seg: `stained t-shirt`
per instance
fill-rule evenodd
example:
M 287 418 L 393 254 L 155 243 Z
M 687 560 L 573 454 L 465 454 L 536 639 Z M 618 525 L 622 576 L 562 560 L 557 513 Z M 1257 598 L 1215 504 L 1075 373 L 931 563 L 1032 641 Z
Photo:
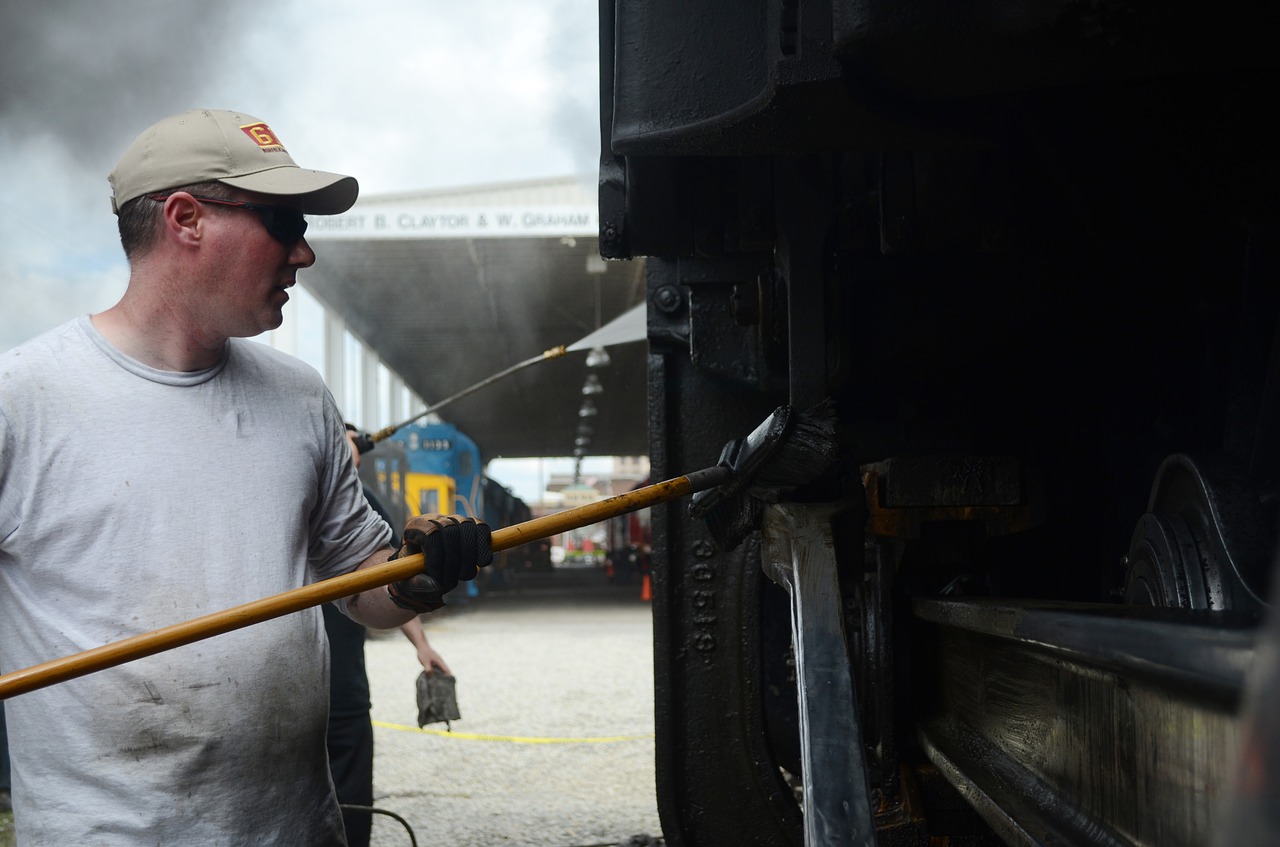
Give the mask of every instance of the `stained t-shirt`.
M 368 629 L 338 611 L 334 604 L 325 604 L 322 608 L 325 628 L 329 643 L 330 655 L 330 718 L 347 718 L 365 716 L 372 710 L 364 650 Z M 362 486 L 365 498 L 378 514 L 390 525 L 392 518 L 374 491 L 367 486 Z M 401 541 L 393 528 L 389 546 L 399 549 Z
M 313 368 L 257 342 L 233 338 L 220 362 L 204 372 L 178 373 L 155 370 L 120 353 L 83 316 L 0 356 L 0 670 L 9 672 L 348 572 L 387 541 L 390 529 L 365 503 L 336 404 Z M 326 766 L 327 652 L 320 611 L 313 608 L 12 698 L 6 702 L 19 844 L 30 845 L 342 844 L 342 825 Z

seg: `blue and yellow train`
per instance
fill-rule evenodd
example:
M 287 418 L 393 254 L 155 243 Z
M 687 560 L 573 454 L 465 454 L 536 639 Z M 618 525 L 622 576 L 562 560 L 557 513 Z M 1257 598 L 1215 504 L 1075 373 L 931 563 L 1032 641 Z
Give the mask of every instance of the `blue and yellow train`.
M 408 461 L 406 480 L 406 496 L 412 514 L 443 513 L 465 514 L 472 517 L 482 517 L 481 457 L 475 442 L 455 426 L 447 423 L 424 423 L 404 426 L 387 440 L 404 444 Z
M 365 482 L 375 490 L 399 525 L 414 515 L 436 513 L 462 514 L 484 520 L 493 530 L 529 520 L 533 516 L 530 507 L 500 483 L 485 476 L 480 452 L 474 441 L 452 424 L 439 422 L 406 425 L 380 443 L 362 462 L 361 472 Z M 519 572 L 550 569 L 550 542 L 536 541 L 498 554 L 482 585 L 501 583 Z

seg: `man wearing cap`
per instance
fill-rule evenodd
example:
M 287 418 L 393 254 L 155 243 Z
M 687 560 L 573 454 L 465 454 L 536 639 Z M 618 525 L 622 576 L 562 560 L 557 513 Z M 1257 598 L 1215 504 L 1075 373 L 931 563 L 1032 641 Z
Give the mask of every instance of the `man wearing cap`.
M 443 605 L 443 594 L 490 561 L 488 528 L 468 519 L 436 516 L 411 519 L 398 552 L 387 545 L 391 528 L 365 503 L 341 417 L 317 372 L 293 358 L 243 339 L 278 326 L 298 272 L 314 263 L 303 214 L 341 214 L 357 200 L 353 177 L 298 168 L 271 127 L 258 118 L 229 111 L 196 110 L 161 120 L 137 137 L 108 179 L 131 279 L 121 301 L 102 313 L 78 318 L 0 356 L 0 670 L 13 671 L 415 552 L 425 552 L 423 574 L 338 603 L 354 621 L 386 629 Z M 320 611 L 313 608 L 12 698 L 5 703 L 14 771 L 15 824 L 20 845 L 249 844 L 342 845 L 342 822 L 325 762 L 327 662 Z

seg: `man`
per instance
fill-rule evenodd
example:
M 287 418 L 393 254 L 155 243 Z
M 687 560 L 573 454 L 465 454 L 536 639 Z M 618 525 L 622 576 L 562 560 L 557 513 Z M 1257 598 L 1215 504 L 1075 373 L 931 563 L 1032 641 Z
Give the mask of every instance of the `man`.
M 490 560 L 488 527 L 462 518 L 411 519 L 398 554 L 387 543 L 391 530 L 364 501 L 336 404 L 312 368 L 246 338 L 278 326 L 298 271 L 314 263 L 302 214 L 338 214 L 351 207 L 359 191 L 352 177 L 299 168 L 269 126 L 251 115 L 199 109 L 159 121 L 133 141 L 108 179 L 131 279 L 121 301 L 103 313 L 79 318 L 0 356 L 0 669 L 15 670 L 418 551 L 424 552 L 424 572 L 403 582 L 367 591 L 338 603 L 350 617 L 370 627 L 391 628 L 443 604 L 443 594 Z M 14 779 L 15 826 L 19 845 L 343 844 L 342 823 L 325 759 L 327 659 L 320 611 L 310 609 L 10 699 L 6 705 Z
M 370 715 L 371 703 L 364 651 L 367 632 L 365 627 L 338 612 L 332 604 L 325 604 L 322 609 L 330 651 L 330 696 L 328 734 L 328 753 L 330 770 L 342 812 L 349 847 L 369 847 L 373 814 L 353 807 L 370 807 L 373 803 L 374 734 Z M 415 617 L 400 626 L 400 630 L 415 648 L 419 662 L 425 671 L 451 672 L 446 662 L 430 644 L 419 619 Z M 379 501 L 375 492 L 366 485 L 362 485 L 364 496 L 389 525 L 392 517 Z M 357 444 L 358 431 L 347 423 L 347 436 L 356 470 L 360 465 L 360 450 Z M 393 536 L 393 546 L 399 546 Z

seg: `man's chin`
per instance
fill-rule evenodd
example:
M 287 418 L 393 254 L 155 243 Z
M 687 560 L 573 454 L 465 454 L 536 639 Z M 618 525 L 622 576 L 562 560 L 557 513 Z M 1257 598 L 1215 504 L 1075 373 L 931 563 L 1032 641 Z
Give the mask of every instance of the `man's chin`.
M 277 329 L 283 324 L 283 311 L 279 308 L 266 311 L 258 322 L 256 327 L 249 328 L 239 337 L 255 337 L 267 332 Z

